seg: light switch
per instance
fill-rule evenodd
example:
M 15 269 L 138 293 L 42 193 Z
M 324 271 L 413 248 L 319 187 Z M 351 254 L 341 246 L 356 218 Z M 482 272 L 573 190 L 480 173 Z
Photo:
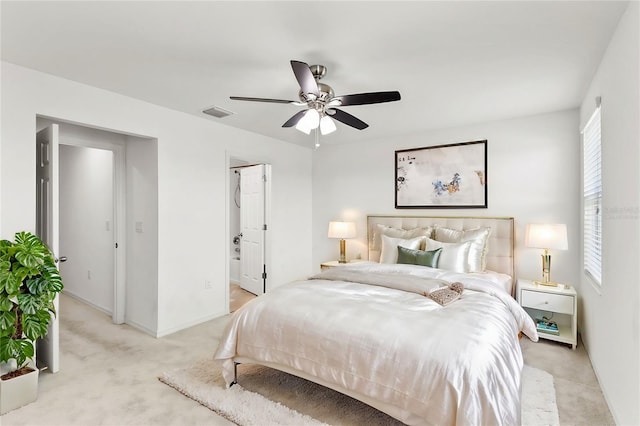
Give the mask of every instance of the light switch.
M 142 233 L 143 231 L 143 222 L 139 221 L 135 222 L 135 231 L 138 233 Z

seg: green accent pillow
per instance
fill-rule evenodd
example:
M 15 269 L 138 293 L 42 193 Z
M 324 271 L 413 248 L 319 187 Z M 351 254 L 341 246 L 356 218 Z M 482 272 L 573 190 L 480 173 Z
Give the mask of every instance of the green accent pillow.
M 409 249 L 398 245 L 398 255 L 397 264 L 412 264 L 425 266 L 435 268 L 438 266 L 438 262 L 442 248 L 429 251 L 417 250 Z

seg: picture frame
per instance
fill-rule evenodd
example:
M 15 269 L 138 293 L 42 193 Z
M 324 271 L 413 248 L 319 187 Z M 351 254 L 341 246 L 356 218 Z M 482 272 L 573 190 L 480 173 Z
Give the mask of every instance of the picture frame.
M 395 151 L 395 209 L 442 208 L 488 208 L 487 169 L 487 140 L 474 141 L 418 148 L 399 150 Z

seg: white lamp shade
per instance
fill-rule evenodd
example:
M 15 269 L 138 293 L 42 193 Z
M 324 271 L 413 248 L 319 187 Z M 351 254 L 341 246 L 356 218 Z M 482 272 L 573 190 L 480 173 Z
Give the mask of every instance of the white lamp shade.
M 298 130 L 308 135 L 309 135 L 312 129 L 307 125 L 304 122 L 304 117 L 297 123 L 298 124 L 294 127 Z
M 312 129 L 318 128 L 320 120 L 320 117 L 318 111 L 314 109 L 309 109 L 298 122 L 296 126 L 296 129 L 301 131 L 309 135 Z
M 533 248 L 564 250 L 568 250 L 567 231 L 566 224 L 528 224 L 526 228 L 526 233 L 525 246 Z
M 328 116 L 325 116 L 320 119 L 320 130 L 322 135 L 326 135 L 336 131 L 336 126 L 333 120 Z
M 329 223 L 328 238 L 334 238 L 341 239 L 354 238 L 356 235 L 356 228 L 354 222 L 349 222 L 333 221 Z

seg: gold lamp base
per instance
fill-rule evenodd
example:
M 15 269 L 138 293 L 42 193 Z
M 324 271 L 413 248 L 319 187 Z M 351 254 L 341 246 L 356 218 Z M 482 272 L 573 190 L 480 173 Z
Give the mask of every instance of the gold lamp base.
M 534 281 L 535 284 L 540 285 L 548 286 L 553 287 L 558 287 L 559 284 L 556 282 L 546 281 L 548 282 L 542 281 Z
M 339 263 L 347 263 L 346 258 L 346 243 L 345 239 L 340 239 L 340 252 Z
M 551 257 L 545 248 L 544 254 L 541 255 L 542 259 L 542 265 L 543 277 L 542 281 L 535 281 L 534 280 L 535 284 L 553 287 L 557 287 L 558 283 L 550 281 L 550 277 Z

